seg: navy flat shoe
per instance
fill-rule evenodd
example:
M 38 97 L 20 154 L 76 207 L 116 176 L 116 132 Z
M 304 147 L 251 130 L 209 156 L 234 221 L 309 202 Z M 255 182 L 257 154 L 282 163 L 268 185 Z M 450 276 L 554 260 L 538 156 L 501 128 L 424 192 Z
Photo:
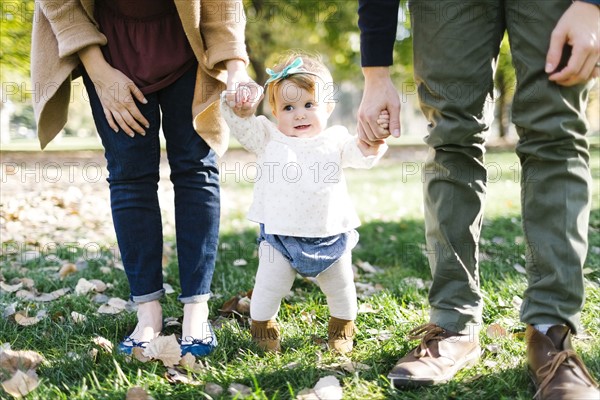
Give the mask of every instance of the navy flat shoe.
M 209 324 L 209 328 L 211 333 L 211 337 L 203 340 L 192 338 L 186 338 L 185 342 L 180 340 L 181 356 L 183 356 L 189 353 L 196 357 L 209 355 L 218 345 L 217 339 L 211 326 Z
M 121 342 L 120 342 L 117 348 L 117 351 L 122 354 L 126 355 L 130 355 L 132 354 L 133 348 L 138 347 L 143 349 L 147 346 L 148 342 L 144 341 L 140 341 L 133 339 L 129 336 L 128 336 Z

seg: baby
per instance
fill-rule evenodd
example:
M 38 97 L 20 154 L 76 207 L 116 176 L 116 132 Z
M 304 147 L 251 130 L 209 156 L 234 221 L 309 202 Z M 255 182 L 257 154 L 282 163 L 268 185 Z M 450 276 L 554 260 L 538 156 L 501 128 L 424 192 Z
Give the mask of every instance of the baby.
M 233 135 L 245 149 L 257 155 L 257 175 L 255 181 L 253 202 L 247 218 L 260 224 L 259 245 L 259 262 L 250 307 L 252 340 L 262 349 L 268 351 L 280 351 L 280 330 L 276 319 L 282 299 L 291 289 L 297 272 L 306 277 L 314 277 L 327 298 L 330 314 L 328 329 L 328 342 L 330 349 L 344 354 L 352 350 L 357 310 L 357 301 L 352 266 L 351 251 L 358 241 L 358 234 L 355 229 L 360 222 L 348 194 L 343 168 L 371 168 L 386 151 L 387 145 L 383 141 L 371 146 L 352 135 L 342 126 L 327 127 L 328 120 L 335 106 L 334 100 L 328 95 L 334 92 L 333 80 L 330 72 L 319 59 L 311 56 L 292 54 L 267 71 L 270 77 L 266 83 L 266 92 L 276 124 L 263 116 L 254 116 L 255 108 L 245 107 L 231 108 L 234 99 L 245 98 L 247 88 L 241 87 L 235 92 L 227 92 L 222 96 L 221 112 Z M 388 130 L 389 116 L 387 111 L 382 111 L 378 122 L 381 130 Z

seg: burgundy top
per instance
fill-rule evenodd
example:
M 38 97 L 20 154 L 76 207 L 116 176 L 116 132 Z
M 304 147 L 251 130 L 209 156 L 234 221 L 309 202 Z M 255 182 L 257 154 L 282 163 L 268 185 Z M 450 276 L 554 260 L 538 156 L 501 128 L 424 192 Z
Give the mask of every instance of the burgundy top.
M 133 81 L 144 94 L 155 92 L 171 84 L 185 73 L 191 66 L 196 64 L 196 59 L 185 34 L 173 0 L 96 0 L 95 17 L 100 26 L 100 30 L 107 38 L 107 45 L 102 48 L 105 59 L 113 67 L 121 71 Z

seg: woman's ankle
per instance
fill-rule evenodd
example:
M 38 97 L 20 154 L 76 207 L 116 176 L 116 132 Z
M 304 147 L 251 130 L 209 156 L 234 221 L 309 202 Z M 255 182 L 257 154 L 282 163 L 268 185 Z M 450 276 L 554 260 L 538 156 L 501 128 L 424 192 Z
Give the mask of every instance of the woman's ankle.
M 129 336 L 138 341 L 149 341 L 157 337 L 160 333 L 162 329 L 162 309 L 159 300 L 142 303 L 138 305 L 137 315 L 138 321 L 136 326 L 133 331 Z
M 188 303 L 184 305 L 184 312 L 182 328 L 182 340 L 184 341 L 192 339 L 197 339 L 202 340 L 210 338 L 212 334 L 210 329 L 208 320 L 209 310 L 207 302 L 202 302 L 198 303 Z

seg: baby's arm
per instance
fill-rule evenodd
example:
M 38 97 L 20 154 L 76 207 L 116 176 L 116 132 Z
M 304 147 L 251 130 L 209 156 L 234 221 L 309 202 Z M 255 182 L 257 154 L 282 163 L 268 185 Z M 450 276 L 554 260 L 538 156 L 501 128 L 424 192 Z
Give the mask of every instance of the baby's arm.
M 357 142 L 358 146 L 364 156 L 378 155 L 381 146 L 385 144 L 385 140 L 380 140 L 379 142 L 374 144 L 369 144 L 358 137 Z M 378 117 L 377 122 L 379 126 L 380 132 L 389 136 L 389 128 L 390 116 L 388 110 L 383 110 Z
M 264 91 L 262 87 L 254 82 L 250 82 L 248 83 L 238 84 L 235 90 L 229 90 L 225 91 L 225 97 L 226 103 L 239 118 L 246 118 L 252 116 L 256 111 L 263 97 L 263 93 Z M 259 100 L 254 101 L 257 97 Z
M 220 107 L 221 115 L 230 129 L 231 135 L 236 138 L 241 145 L 247 150 L 253 153 L 258 154 L 262 152 L 267 140 L 267 126 L 270 122 L 263 116 L 255 117 L 254 112 L 256 107 L 248 107 L 253 110 L 248 116 L 243 117 L 238 114 L 247 114 L 241 107 L 232 107 L 229 105 L 228 96 L 233 96 L 237 95 L 236 91 L 224 91 L 221 95 Z

